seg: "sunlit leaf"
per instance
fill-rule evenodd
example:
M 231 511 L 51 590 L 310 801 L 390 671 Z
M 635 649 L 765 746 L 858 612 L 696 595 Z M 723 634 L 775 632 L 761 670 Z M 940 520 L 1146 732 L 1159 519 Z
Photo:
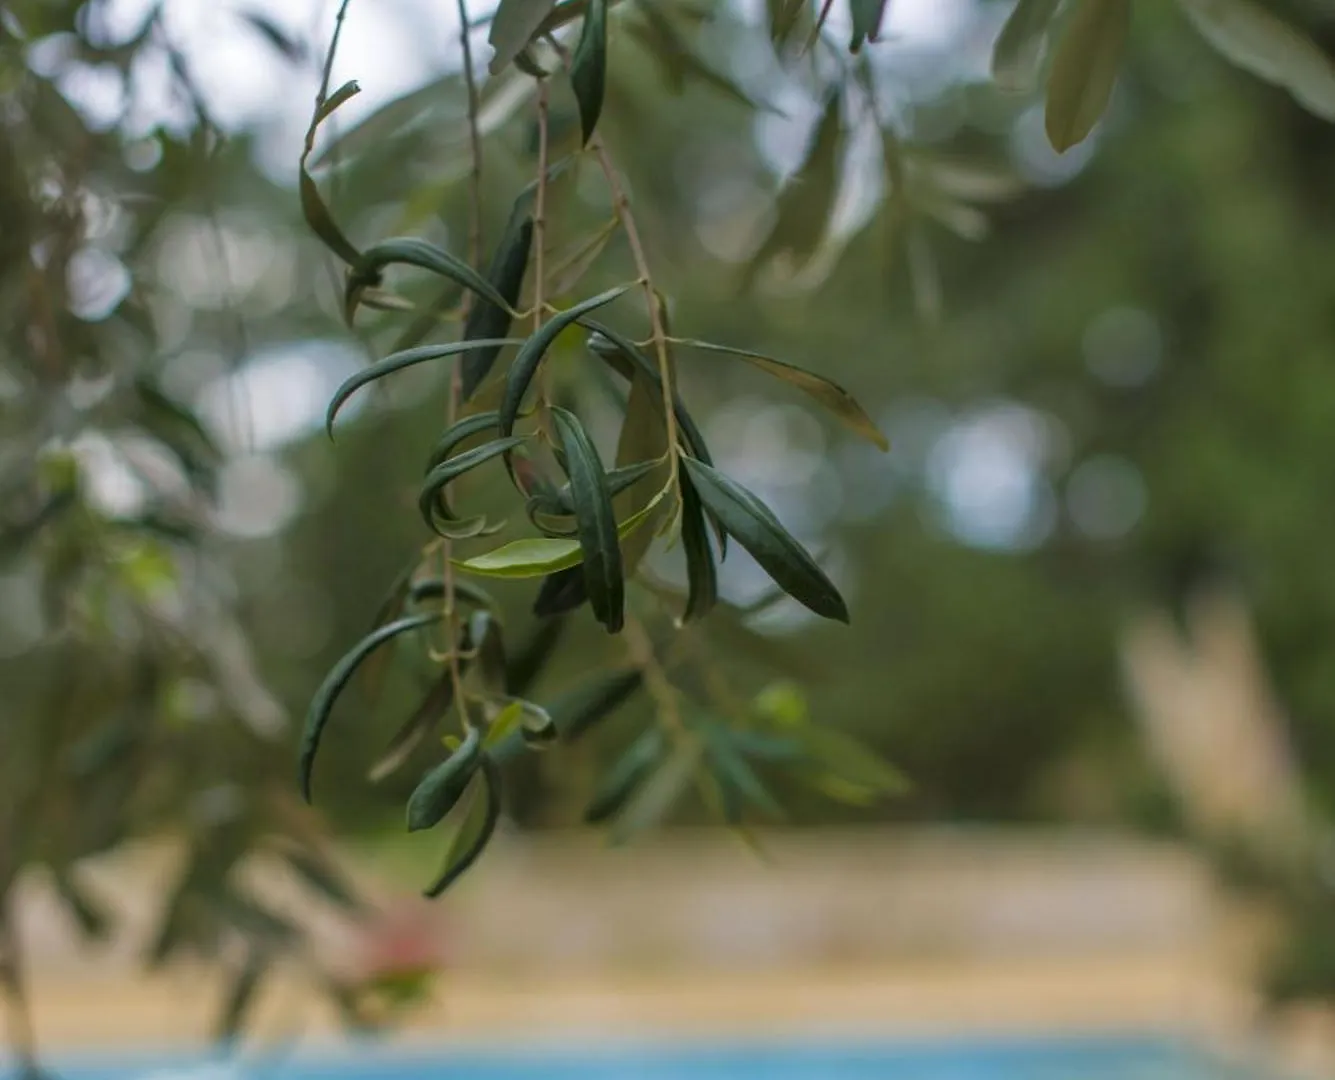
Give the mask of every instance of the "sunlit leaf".
M 1047 31 L 1062 0 L 1018 0 L 995 43 L 991 66 L 993 79 L 1001 90 L 1011 92 L 1025 92 L 1036 86 L 1039 64 Z
M 795 366 L 753 351 L 700 341 L 676 339 L 678 344 L 688 347 L 736 356 L 801 390 L 831 412 L 851 430 L 884 451 L 889 449 L 888 441 L 850 393 L 835 382 Z
M 1119 73 L 1130 23 L 1130 0 L 1079 0 L 1064 29 L 1056 50 L 1048 80 L 1045 111 L 1046 132 L 1052 147 L 1060 153 L 1084 141 L 1105 111 Z
M 501 778 L 498 768 L 488 755 L 483 754 L 477 771 L 465 797 L 462 818 L 448 845 L 441 874 L 424 892 L 427 897 L 434 898 L 442 894 L 472 866 L 484 851 L 493 834 L 501 813 Z
M 556 0 L 501 0 L 491 24 L 488 40 L 494 51 L 489 67 L 491 75 L 497 75 L 525 48 L 556 6 Z
M 419 364 L 445 358 L 462 353 L 468 353 L 479 347 L 491 347 L 498 351 L 508 345 L 522 344 L 522 339 L 499 338 L 482 341 L 462 341 L 420 346 L 397 352 L 361 370 L 343 382 L 334 393 L 327 408 L 326 421 L 326 431 L 332 437 L 333 424 L 339 410 L 357 389 L 386 376 Z
M 314 696 L 307 713 L 301 744 L 299 762 L 299 784 L 302 795 L 309 803 L 311 796 L 311 772 L 322 735 L 338 697 L 362 662 L 382 645 L 403 634 L 411 632 L 438 621 L 441 617 L 440 613 L 431 612 L 412 615 L 380 627 L 357 644 L 331 669 Z
M 580 115 L 583 143 L 587 143 L 595 130 L 602 108 L 606 82 L 607 46 L 607 0 L 589 0 L 580 38 L 572 58 L 570 76 Z
M 524 212 L 513 217 L 495 252 L 487 277 L 512 309 L 518 304 L 529 261 L 534 228 L 532 216 Z M 511 331 L 512 311 L 481 300 L 474 305 L 465 324 L 463 338 L 467 341 L 502 338 Z M 501 347 L 493 340 L 470 351 L 462 361 L 461 393 L 464 400 L 469 399 L 491 371 Z
M 407 806 L 407 827 L 410 832 L 431 828 L 442 820 L 458 801 L 477 767 L 482 751 L 482 737 L 479 729 L 471 727 L 466 730 L 463 742 L 448 758 L 426 774 L 409 798 Z
M 498 430 L 503 437 L 511 434 L 525 394 L 547 350 L 563 331 L 587 314 L 615 300 L 626 292 L 630 286 L 619 286 L 599 294 L 554 315 L 526 341 L 510 367 L 499 413 Z
M 1335 64 L 1310 38 L 1252 0 L 1179 0 L 1180 5 L 1200 34 L 1227 60 L 1263 80 L 1288 90 L 1297 102 L 1315 115 L 1329 121 L 1335 121 Z
M 583 554 L 583 564 L 586 587 L 595 616 L 612 634 L 620 630 L 624 619 L 624 580 L 617 526 L 606 475 L 596 448 L 579 420 L 566 410 L 553 406 L 551 413 L 566 460 L 565 465 L 570 477 L 570 493 L 579 529 L 578 537 Z
M 345 287 L 345 316 L 351 323 L 363 289 L 379 284 L 381 272 L 390 265 L 409 265 L 448 278 L 501 308 L 512 310 L 506 300 L 489 281 L 458 257 L 433 244 L 417 238 L 394 238 L 375 245 L 362 254 L 353 265 Z
M 517 735 L 523 722 L 525 702 L 518 700 L 513 700 L 507 704 L 489 725 L 484 746 L 490 752 L 512 735 Z
M 684 458 L 683 463 L 705 507 L 716 516 L 728 533 L 744 547 L 777 584 L 817 615 L 848 623 L 847 608 L 837 589 L 802 546 L 788 533 L 764 504 L 747 490 L 710 466 L 690 458 Z

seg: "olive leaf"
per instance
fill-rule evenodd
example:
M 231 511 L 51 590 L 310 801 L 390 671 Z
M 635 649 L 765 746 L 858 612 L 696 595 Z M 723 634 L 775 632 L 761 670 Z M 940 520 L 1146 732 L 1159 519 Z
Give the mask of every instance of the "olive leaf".
M 887 4 L 887 0 L 850 0 L 851 30 L 850 51 L 856 54 L 864 42 L 877 40 Z
M 461 393 L 464 400 L 469 399 L 490 372 L 502 347 L 494 340 L 507 336 L 512 324 L 512 309 L 518 304 L 529 261 L 534 228 L 532 215 L 516 212 L 495 252 L 487 277 L 507 302 L 509 309 L 484 301 L 477 302 L 470 311 L 464 327 L 463 340 L 476 343 L 476 347 L 465 354 L 461 363 Z
M 1119 72 L 1130 23 L 1130 0 L 1080 0 L 1065 27 L 1056 51 L 1048 81 L 1045 110 L 1045 127 L 1051 146 L 1060 153 L 1083 141 L 1089 134 L 1106 109 Z
M 361 91 L 356 81 L 349 81 L 318 104 L 307 131 L 303 151 L 299 164 L 299 195 L 303 216 L 308 226 L 329 250 L 350 266 L 361 260 L 361 254 L 346 236 L 333 217 L 308 169 L 308 161 L 313 150 L 317 130 L 320 124 L 339 107 Z
M 720 788 L 729 823 L 734 824 L 740 819 L 740 800 L 748 801 L 772 818 L 781 819 L 785 816 L 783 810 L 751 766 L 735 741 L 729 728 L 721 724 L 709 723 L 697 725 L 705 736 L 706 748 L 705 756 L 711 772 Z
M 623 843 L 637 833 L 660 823 L 689 785 L 695 774 L 703 752 L 703 746 L 698 739 L 687 739 L 678 744 L 661 767 L 652 772 L 634 792 L 611 827 L 609 840 L 615 844 Z
M 549 618 L 575 610 L 587 601 L 588 595 L 582 570 L 576 565 L 553 573 L 545 579 L 534 602 L 532 613 L 539 618 Z
M 992 75 L 997 86 L 1005 92 L 1022 92 L 1031 89 L 1034 85 L 1046 35 L 1061 0 L 1018 0 L 1006 21 L 994 46 L 991 65 Z
M 489 693 L 505 694 L 507 688 L 506 683 L 507 673 L 506 654 L 500 620 L 488 611 L 476 611 L 469 618 L 465 640 L 465 647 L 473 656 L 473 665 L 478 670 L 482 688 Z
M 1300 105 L 1322 119 L 1335 122 L 1335 64 L 1315 42 L 1252 0 L 1179 0 L 1179 5 L 1202 37 L 1228 61 L 1267 82 L 1287 90 Z
M 572 58 L 570 76 L 580 116 L 583 143 L 587 144 L 595 129 L 602 109 L 606 83 L 607 45 L 607 0 L 589 0 L 580 38 Z
M 440 535 L 458 539 L 479 534 L 477 523 L 486 519 L 476 519 L 463 523 L 455 515 L 446 496 L 446 488 L 454 479 L 494 458 L 512 451 L 526 440 L 524 436 L 512 436 L 508 438 L 497 439 L 449 458 L 434 467 L 424 479 L 418 498 L 419 512 L 429 528 Z
M 710 466 L 687 457 L 683 463 L 704 505 L 719 521 L 724 529 L 743 546 L 780 587 L 817 615 L 847 623 L 849 619 L 845 602 L 834 585 L 806 551 L 782 526 L 767 507 L 750 492 Z
M 606 475 L 596 448 L 579 420 L 565 409 L 553 407 L 551 412 L 570 478 L 570 492 L 578 527 L 586 589 L 596 618 L 612 633 L 620 631 L 624 620 L 624 580 L 617 526 Z
M 499 412 L 498 431 L 503 437 L 511 434 L 524 396 L 545 354 L 560 333 L 587 314 L 615 300 L 626 292 L 630 286 L 618 286 L 579 303 L 553 316 L 526 341 L 510 367 Z
M 449 458 L 454 449 L 467 440 L 485 432 L 495 429 L 498 422 L 498 414 L 493 410 L 473 414 L 457 420 L 446 429 L 433 447 L 428 457 L 425 471 L 428 473 L 437 466 Z
M 482 750 L 482 737 L 478 728 L 470 727 L 466 732 L 462 743 L 448 758 L 425 775 L 408 800 L 406 814 L 408 831 L 412 832 L 430 828 L 440 822 L 458 801 L 477 767 Z
M 446 850 L 444 866 L 440 875 L 423 893 L 429 898 L 439 897 L 472 866 L 484 851 L 493 834 L 501 812 L 501 779 L 499 770 L 491 757 L 485 753 L 480 757 L 479 766 L 465 795 L 465 806 L 460 824 L 452 835 Z
M 557 0 L 501 0 L 491 24 L 488 40 L 494 51 L 489 67 L 491 75 L 497 75 L 526 47 L 551 14 Z
M 441 673 L 412 714 L 406 719 L 369 771 L 368 778 L 372 783 L 378 783 L 399 769 L 423 742 L 449 710 L 453 702 L 455 690 L 453 672 L 446 670 Z M 470 659 L 462 655 L 457 661 L 461 675 L 467 671 Z
M 351 324 L 363 290 L 379 282 L 382 270 L 392 265 L 410 265 L 450 279 L 498 307 L 512 310 L 504 296 L 486 279 L 464 261 L 438 246 L 417 238 L 393 238 L 375 245 L 362 254 L 352 267 L 346 283 L 344 300 L 345 318 Z
M 334 421 L 339 410 L 358 389 L 383 377 L 416 365 L 462 353 L 467 354 L 478 347 L 493 347 L 497 352 L 505 346 L 522 344 L 522 339 L 497 338 L 478 341 L 474 340 L 425 345 L 396 352 L 354 374 L 342 383 L 331 397 L 326 416 L 326 432 L 332 438 Z
M 353 888 L 333 864 L 313 851 L 290 846 L 283 849 L 283 859 L 299 879 L 330 902 L 350 912 L 360 912 L 363 906 Z
M 598 824 L 609 819 L 622 809 L 659 761 L 666 747 L 665 740 L 660 729 L 655 727 L 648 730 L 634 742 L 602 778 L 584 814 L 585 823 Z
M 682 621 L 689 622 L 702 618 L 713 608 L 718 598 L 717 570 L 710 544 L 703 506 L 694 484 L 687 474 L 680 477 L 682 505 L 681 535 L 687 570 L 688 596 Z
M 639 461 L 607 471 L 606 477 L 609 494 L 613 499 L 664 465 L 663 459 L 648 461 Z M 571 485 L 567 483 L 549 493 L 533 497 L 538 501 L 541 512 L 556 515 L 574 515 L 575 511 Z
M 298 771 L 300 789 L 304 799 L 309 803 L 311 798 L 311 774 L 321 737 L 338 697 L 362 662 L 382 645 L 405 633 L 409 633 L 438 621 L 442 617 L 438 611 L 411 615 L 380 627 L 357 644 L 335 664 L 317 690 L 308 709 L 301 742 Z
M 674 339 L 679 345 L 738 357 L 801 390 L 832 413 L 851 430 L 884 451 L 889 449 L 888 441 L 852 395 L 839 384 L 798 367 L 754 351 L 689 339 Z
M 639 668 L 629 668 L 610 673 L 597 675 L 557 698 L 546 707 L 563 738 L 567 742 L 575 741 L 628 700 L 643 685 L 643 674 Z

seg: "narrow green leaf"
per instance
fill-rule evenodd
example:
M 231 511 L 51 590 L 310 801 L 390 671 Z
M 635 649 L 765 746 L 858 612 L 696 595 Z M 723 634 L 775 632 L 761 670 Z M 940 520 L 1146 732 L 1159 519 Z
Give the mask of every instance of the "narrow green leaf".
M 551 413 L 566 460 L 572 500 L 578 525 L 586 587 L 595 616 L 610 633 L 619 632 L 624 622 L 624 580 L 617 526 L 606 475 L 596 448 L 579 420 L 565 409 L 553 406 Z
M 1269 83 L 1288 90 L 1297 102 L 1313 114 L 1328 121 L 1335 121 L 1335 64 L 1310 38 L 1252 0 L 1179 0 L 1179 4 L 1202 37 L 1228 61 Z
M 1090 133 L 1106 109 L 1119 73 L 1130 24 L 1130 0 L 1079 0 L 1063 32 L 1054 57 L 1047 87 L 1045 122 L 1048 138 L 1054 149 L 1061 153 L 1083 141 Z
M 303 216 L 307 224 L 326 247 L 346 263 L 352 265 L 360 260 L 361 254 L 346 236 L 336 222 L 308 170 L 307 164 L 313 149 L 318 126 L 338 108 L 361 91 L 356 81 L 349 81 L 318 105 L 307 131 L 304 149 L 299 164 L 299 195 Z
M 494 430 L 498 422 L 498 414 L 494 411 L 485 411 L 461 418 L 447 428 L 434 446 L 427 460 L 426 469 L 427 473 L 449 458 L 454 449 L 467 440 L 485 432 Z
M 446 489 L 453 480 L 492 459 L 513 450 L 525 441 L 524 436 L 513 436 L 508 438 L 498 439 L 449 458 L 433 468 L 427 475 L 420 490 L 418 504 L 420 513 L 429 528 L 441 535 L 456 535 L 450 531 L 450 524 L 459 522 L 446 496 Z
M 602 109 L 606 82 L 607 20 L 607 0 L 589 0 L 580 38 L 572 58 L 570 76 L 580 116 L 583 143 L 587 144 L 595 129 Z
M 474 340 L 443 343 L 421 346 L 396 352 L 356 373 L 341 384 L 332 397 L 327 410 L 326 429 L 331 438 L 336 415 L 352 394 L 362 387 L 385 376 L 422 363 L 445 358 L 481 347 L 494 347 L 497 352 L 505 346 L 522 344 L 522 339 L 498 338 L 478 341 Z
M 364 909 L 352 886 L 332 863 L 313 851 L 299 848 L 285 848 L 283 854 L 284 860 L 296 876 L 308 886 L 327 900 L 349 912 L 358 912 Z
M 461 580 L 456 580 L 452 582 L 454 595 L 457 601 L 486 609 L 493 609 L 497 606 L 494 597 L 473 583 Z M 410 587 L 408 597 L 411 603 L 416 604 L 444 598 L 446 591 L 446 582 L 440 578 L 430 578 L 416 581 Z
M 852 431 L 884 451 L 889 449 L 888 441 L 852 395 L 837 383 L 795 366 L 753 351 L 689 339 L 676 339 L 677 343 L 687 347 L 721 353 L 742 358 L 755 366 L 801 390 L 831 412 Z
M 548 705 L 548 710 L 565 741 L 573 743 L 599 722 L 617 709 L 643 685 L 643 674 L 638 668 L 629 668 L 621 671 L 596 676 L 562 695 Z
M 430 828 L 440 822 L 460 798 L 478 764 L 482 750 L 482 738 L 479 729 L 470 727 L 466 732 L 462 744 L 445 760 L 425 775 L 410 797 L 407 806 L 407 826 L 409 833 Z
M 1018 0 L 1006 21 L 994 47 L 991 66 L 993 79 L 1000 89 L 1007 92 L 1027 92 L 1036 84 L 1039 64 L 1047 31 L 1062 0 Z
M 617 813 L 628 801 L 645 778 L 650 774 L 665 750 L 665 741 L 659 728 L 653 727 L 640 736 L 610 768 L 600 782 L 584 815 L 585 823 L 601 824 Z
M 345 316 L 350 323 L 356 311 L 361 291 L 378 283 L 383 270 L 392 265 L 410 265 L 452 280 L 501 308 L 512 310 L 507 301 L 494 286 L 464 261 L 435 245 L 417 238 L 393 238 L 375 245 L 362 254 L 353 265 L 345 287 Z
M 620 466 L 607 472 L 606 476 L 609 495 L 614 498 L 666 464 L 663 459 L 650 461 L 640 461 L 624 466 Z M 573 515 L 575 511 L 571 486 L 567 483 L 544 497 L 541 508 L 542 512 L 557 515 Z
M 480 759 L 480 767 L 470 788 L 475 794 L 469 799 L 461 824 L 452 837 L 447 849 L 443 869 L 440 875 L 424 892 L 429 899 L 440 896 L 472 866 L 484 851 L 493 834 L 501 813 L 501 779 L 499 770 L 489 755 L 483 754 Z
M 714 607 L 718 597 L 717 570 L 710 544 L 702 502 L 689 475 L 682 475 L 681 480 L 682 514 L 681 525 L 682 544 L 686 560 L 688 587 L 688 598 L 682 622 L 690 622 L 702 618 Z
M 528 45 L 556 5 L 556 0 L 501 0 L 491 24 L 488 40 L 494 51 L 489 67 L 491 75 L 497 75 Z
M 400 619 L 379 628 L 357 644 L 333 667 L 317 690 L 307 712 L 299 756 L 299 786 L 304 799 L 309 803 L 311 796 L 311 773 L 321 737 L 338 697 L 362 662 L 382 645 L 400 635 L 408 633 L 438 621 L 441 617 L 439 612 L 417 614 Z
M 526 392 L 545 354 L 558 335 L 585 315 L 615 300 L 626 292 L 630 286 L 619 286 L 597 295 L 558 313 L 545 323 L 524 344 L 510 367 L 499 413 L 498 430 L 502 436 L 510 436 Z
M 822 617 L 848 623 L 847 608 L 837 589 L 802 546 L 788 533 L 764 504 L 751 493 L 715 469 L 691 458 L 684 458 L 683 463 L 705 507 L 716 516 L 723 526 L 756 560 L 778 585 L 805 606 Z
M 369 771 L 368 778 L 372 783 L 378 783 L 399 769 L 434 730 L 439 722 L 449 711 L 454 699 L 454 686 L 453 673 L 447 669 L 438 677 L 417 707 L 401 726 Z M 461 674 L 467 671 L 470 663 L 467 657 L 460 657 L 458 661 Z
M 510 223 L 493 257 L 487 276 L 498 293 L 505 298 L 511 311 L 482 300 L 473 306 L 466 321 L 463 336 L 464 340 L 478 342 L 478 347 L 464 355 L 461 367 L 461 392 L 464 400 L 468 400 L 489 374 L 500 351 L 494 340 L 508 336 L 512 323 L 511 310 L 518 304 L 529 261 L 534 228 L 532 215 L 522 214 Z
M 888 0 L 850 0 L 850 11 L 852 24 L 850 52 L 857 53 L 865 41 L 876 42 Z
M 623 843 L 637 833 L 659 824 L 691 783 L 703 752 L 703 746 L 698 740 L 693 739 L 679 743 L 662 767 L 653 772 L 637 790 L 611 827 L 610 839 L 613 844 Z
M 532 613 L 539 618 L 552 618 L 577 609 L 587 601 L 588 596 L 582 571 L 577 565 L 553 573 L 545 579 L 534 602 Z

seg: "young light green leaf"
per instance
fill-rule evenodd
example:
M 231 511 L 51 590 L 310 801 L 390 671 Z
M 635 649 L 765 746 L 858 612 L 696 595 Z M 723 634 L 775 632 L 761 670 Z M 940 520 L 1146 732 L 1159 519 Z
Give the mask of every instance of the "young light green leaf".
M 720 472 L 687 456 L 683 463 L 704 505 L 721 523 L 724 529 L 743 546 L 780 587 L 816 614 L 845 623 L 849 621 L 846 605 L 835 586 L 801 545 L 788 533 L 764 504 L 751 493 Z
M 792 365 L 753 351 L 689 339 L 676 339 L 677 344 L 692 348 L 716 352 L 738 357 L 801 390 L 830 411 L 853 432 L 885 451 L 889 449 L 888 441 L 850 393 L 837 383 Z
M 526 47 L 551 13 L 556 4 L 556 0 L 502 0 L 492 21 L 488 41 L 495 50 L 488 69 L 492 75 L 497 75 Z
M 682 620 L 687 623 L 703 618 L 714 606 L 718 598 L 717 572 L 701 500 L 688 474 L 680 477 L 682 505 L 681 533 L 687 571 L 688 597 Z
M 991 66 L 993 79 L 1000 89 L 1007 92 L 1025 92 L 1033 88 L 1036 82 L 1039 63 L 1048 28 L 1062 0 L 1018 0 L 1006 21 L 994 47 Z
M 1060 153 L 1084 141 L 1106 109 L 1119 73 L 1130 24 L 1130 0 L 1079 0 L 1064 30 L 1055 54 L 1048 80 L 1045 110 L 1046 131 L 1052 147 Z
M 345 318 L 352 322 L 362 290 L 379 282 L 381 273 L 388 266 L 400 264 L 414 266 L 447 278 L 472 291 L 482 298 L 508 311 L 514 310 L 497 289 L 464 261 L 435 245 L 417 238 L 393 238 L 375 245 L 362 254 L 352 267 L 345 288 Z
M 526 440 L 522 435 L 492 441 L 449 458 L 434 467 L 425 478 L 419 493 L 418 505 L 421 516 L 430 529 L 442 536 L 453 535 L 462 524 L 450 505 L 446 492 L 447 487 L 453 480 L 492 459 L 513 450 Z M 472 536 L 479 533 L 466 529 Z
M 407 805 L 407 829 L 412 832 L 430 828 L 440 822 L 459 800 L 478 764 L 482 751 L 482 739 L 479 729 L 470 727 L 465 734 L 463 742 L 448 758 L 426 774 L 411 795 Z
M 496 338 L 495 339 L 461 341 L 420 346 L 394 353 L 354 374 L 342 383 L 331 398 L 326 414 L 326 429 L 331 439 L 334 421 L 339 410 L 358 389 L 385 376 L 419 364 L 471 351 L 482 347 L 493 348 L 497 352 L 505 346 L 522 344 L 522 339 Z
M 606 82 L 607 20 L 607 0 L 589 0 L 580 38 L 572 58 L 570 76 L 580 116 L 583 143 L 587 144 L 595 129 L 602 109 Z
M 802 745 L 807 757 L 821 768 L 816 778 L 834 778 L 841 782 L 845 795 L 856 791 L 863 792 L 866 800 L 902 793 L 909 786 L 904 776 L 858 740 L 844 733 L 828 728 L 810 725 L 795 733 Z
M 857 53 L 865 41 L 876 42 L 888 0 L 850 0 L 850 11 L 852 23 L 850 52 Z
M 512 735 L 517 735 L 524 719 L 524 701 L 512 699 L 490 723 L 484 744 L 485 749 L 493 751 Z
M 489 755 L 483 754 L 480 759 L 480 766 L 469 789 L 462 821 L 450 840 L 441 874 L 424 892 L 429 899 L 440 896 L 472 866 L 484 851 L 493 834 L 501 812 L 501 778 L 499 770 Z
M 565 409 L 553 406 L 551 413 L 566 462 L 583 560 L 585 584 L 595 616 L 610 633 L 619 632 L 624 622 L 624 580 L 617 526 L 606 476 L 596 448 L 579 420 Z
M 456 579 L 451 583 L 455 599 L 459 602 L 494 611 L 496 607 L 496 599 L 474 583 Z M 447 590 L 445 581 L 441 578 L 426 578 L 412 583 L 408 593 L 410 603 L 415 604 L 444 598 Z
M 362 640 L 338 661 L 317 690 L 307 712 L 299 756 L 299 786 L 304 799 L 309 802 L 311 798 L 311 774 L 321 737 L 338 697 L 362 662 L 382 645 L 401 635 L 439 621 L 441 615 L 436 611 L 404 617 L 379 628 Z
M 661 730 L 655 727 L 648 730 L 635 741 L 602 778 L 584 815 L 585 823 L 598 824 L 609 819 L 623 807 L 659 761 L 665 749 L 665 743 Z
M 468 400 L 489 374 L 500 351 L 492 339 L 504 338 L 509 332 L 513 321 L 511 311 L 483 301 L 474 305 L 465 324 L 463 339 L 477 342 L 477 347 L 464 356 L 461 368 L 461 392 L 464 400 Z M 524 213 L 511 222 L 495 252 L 487 277 L 512 309 L 518 304 L 529 261 L 534 225 L 531 215 Z
M 1287 90 L 1299 104 L 1315 115 L 1328 121 L 1335 121 L 1335 64 L 1311 39 L 1252 0 L 1179 0 L 1179 4 L 1202 37 L 1227 60 L 1263 80 Z
M 559 334 L 587 314 L 615 300 L 626 292 L 630 286 L 619 286 L 599 294 L 556 314 L 531 336 L 520 350 L 509 370 L 501 406 L 499 410 L 498 431 L 503 437 L 511 434 L 525 394 L 546 352 Z

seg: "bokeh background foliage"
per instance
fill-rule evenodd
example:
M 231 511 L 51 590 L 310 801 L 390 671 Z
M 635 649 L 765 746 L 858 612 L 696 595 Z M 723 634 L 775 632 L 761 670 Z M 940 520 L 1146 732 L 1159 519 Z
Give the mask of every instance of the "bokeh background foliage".
M 745 362 L 677 349 L 678 387 L 721 469 L 758 494 L 823 565 L 850 605 L 853 629 L 814 622 L 737 549 L 719 568 L 723 606 L 679 636 L 638 588 L 648 628 L 629 650 L 580 609 L 553 623 L 533 617 L 531 583 L 489 583 L 507 645 L 508 679 L 547 706 L 683 641 L 682 700 L 736 701 L 736 715 L 801 725 L 860 787 L 761 763 L 764 782 L 790 823 L 851 819 L 1101 822 L 1177 830 L 1176 807 L 1138 750 L 1118 683 L 1116 640 L 1123 619 L 1146 605 L 1178 606 L 1202 584 L 1226 579 L 1250 597 L 1316 809 L 1328 810 L 1335 686 L 1326 661 L 1335 609 L 1322 567 L 1330 353 L 1331 14 L 1325 3 L 1095 1 L 948 4 L 931 20 L 855 4 L 817 7 L 628 2 L 611 6 L 598 137 L 627 191 L 672 334 L 773 354 L 852 389 L 894 447 L 886 458 Z M 414 366 L 356 394 L 329 443 L 320 430 L 335 386 L 406 342 L 455 338 L 460 292 L 428 274 L 392 274 L 350 330 L 343 317 L 344 274 L 303 220 L 296 169 L 335 13 L 221 7 L 206 24 L 299 105 L 238 111 L 241 75 L 210 66 L 199 25 L 176 7 L 37 1 L 6 6 L 0 167 L 6 345 L 0 375 L 0 476 L 5 494 L 0 629 L 6 708 L 0 782 L 0 895 L 28 868 L 50 873 L 91 934 L 112 916 L 79 883 L 77 860 L 139 836 L 181 835 L 188 852 L 164 904 L 155 961 L 187 948 L 218 957 L 236 986 L 224 1029 L 267 962 L 303 952 L 301 933 L 246 895 L 235 867 L 254 851 L 273 852 L 325 900 L 354 904 L 322 853 L 321 828 L 294 799 L 294 727 L 324 674 L 369 628 L 387 590 L 429 538 L 416 507 L 421 464 L 446 420 L 450 362 Z M 609 224 L 616 209 L 557 52 L 539 43 L 526 61 L 554 74 L 486 70 L 491 12 L 472 11 L 479 103 L 471 122 L 456 17 L 422 86 L 354 99 L 326 118 L 308 164 L 327 208 L 354 245 L 410 234 L 435 244 L 482 267 L 541 158 L 578 157 L 546 186 L 548 267 L 589 265 L 582 280 L 555 273 L 546 297 L 561 308 L 639 275 L 631 248 Z M 440 668 L 423 653 L 398 649 L 379 686 L 352 685 L 320 753 L 321 814 L 344 835 L 401 828 L 403 803 L 441 750 L 435 741 L 380 785 L 365 775 Z M 634 694 L 577 744 L 506 761 L 506 827 L 541 828 L 577 819 L 608 769 L 651 728 L 662 694 Z M 551 399 L 574 407 L 610 461 L 619 398 L 576 330 L 559 336 L 544 360 Z M 461 484 L 469 511 L 504 516 L 503 480 Z M 660 807 L 675 822 L 717 818 L 708 787 Z M 355 9 L 330 87 L 361 79 Z M 845 735 L 896 764 L 912 785 L 886 801 L 895 774 L 850 750 Z M 365 1021 L 364 1000 L 306 956 L 310 971 Z M 553 17 L 576 50 L 587 8 L 568 0 Z M 645 564 L 666 587 L 684 585 L 679 551 Z M 648 308 L 632 296 L 620 327 L 646 341 Z M 476 130 L 485 181 L 475 216 L 470 148 Z M 16 994 L 22 977 L 11 941 L 3 973 Z M 848 48 L 881 21 L 881 41 Z

